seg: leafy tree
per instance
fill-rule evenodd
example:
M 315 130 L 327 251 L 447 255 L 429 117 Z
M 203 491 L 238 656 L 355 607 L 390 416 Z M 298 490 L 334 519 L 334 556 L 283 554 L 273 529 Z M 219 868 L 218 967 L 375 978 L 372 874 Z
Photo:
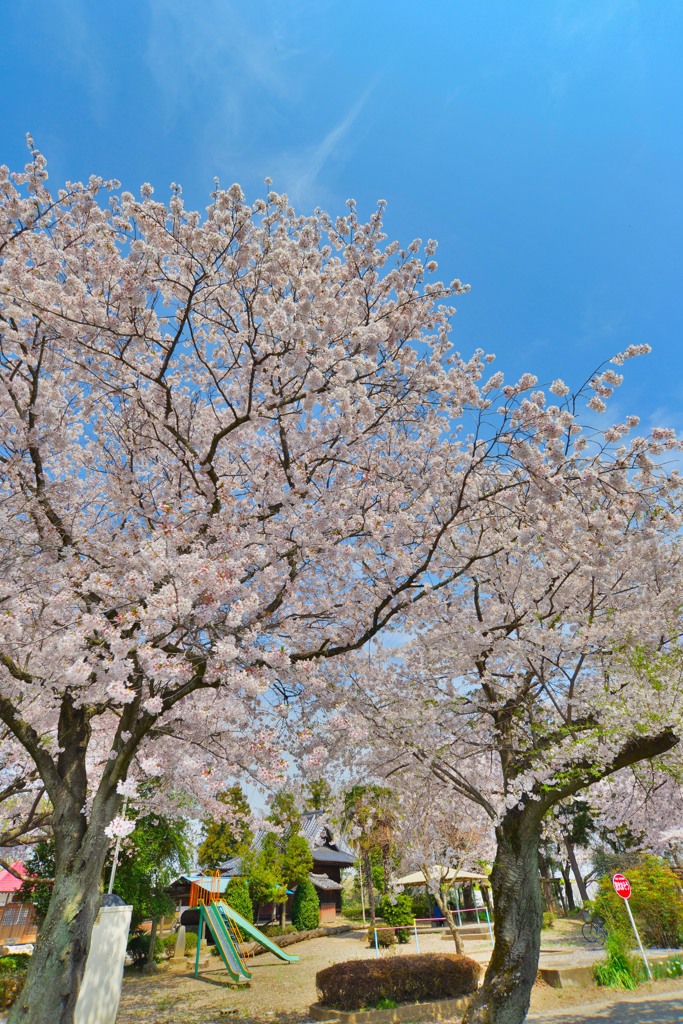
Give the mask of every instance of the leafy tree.
M 224 862 L 239 855 L 244 847 L 249 845 L 254 837 L 249 822 L 251 809 L 247 799 L 239 785 L 234 785 L 227 790 L 218 794 L 216 798 L 230 809 L 230 820 L 226 821 L 208 819 L 204 821 L 205 836 L 198 850 L 198 858 L 200 866 L 206 869 L 215 869 Z
M 297 930 L 311 930 L 318 927 L 320 920 L 320 911 L 318 894 L 313 884 L 307 878 L 299 882 L 294 896 L 292 912 L 292 921 Z
M 321 777 L 309 780 L 304 787 L 306 808 L 311 811 L 317 811 L 324 810 L 329 804 L 332 793 L 331 788 L 327 781 Z
M 55 870 L 55 851 L 54 840 L 45 840 L 37 843 L 30 851 L 25 862 L 27 874 L 18 893 L 19 899 L 24 902 L 33 904 L 36 919 L 38 926 L 42 925 L 47 913 L 53 889 Z
M 344 830 L 355 837 L 361 856 L 362 869 L 365 876 L 371 921 L 374 927 L 376 914 L 375 907 L 375 878 L 386 892 L 390 871 L 393 837 L 397 822 L 397 811 L 395 794 L 390 788 L 372 784 L 357 784 L 345 794 L 342 821 Z M 381 865 L 377 864 L 377 855 L 381 858 Z
M 131 926 L 134 930 L 142 921 L 152 920 L 149 948 L 150 963 L 154 959 L 156 933 L 159 920 L 174 910 L 174 903 L 164 891 L 180 871 L 190 870 L 192 858 L 189 821 L 152 813 L 136 817 L 135 829 L 122 845 L 115 877 L 114 891 L 133 907 Z
M 225 900 L 234 910 L 251 923 L 253 923 L 253 907 L 249 889 L 249 884 L 247 878 L 231 878 L 227 885 L 225 893 Z

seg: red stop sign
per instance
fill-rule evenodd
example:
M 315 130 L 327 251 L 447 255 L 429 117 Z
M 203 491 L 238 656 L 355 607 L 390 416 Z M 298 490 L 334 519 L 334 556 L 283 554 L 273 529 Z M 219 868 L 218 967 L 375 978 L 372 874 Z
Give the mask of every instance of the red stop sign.
M 632 890 L 630 883 L 626 877 L 618 873 L 613 876 L 612 884 L 617 894 L 625 900 L 629 899 Z

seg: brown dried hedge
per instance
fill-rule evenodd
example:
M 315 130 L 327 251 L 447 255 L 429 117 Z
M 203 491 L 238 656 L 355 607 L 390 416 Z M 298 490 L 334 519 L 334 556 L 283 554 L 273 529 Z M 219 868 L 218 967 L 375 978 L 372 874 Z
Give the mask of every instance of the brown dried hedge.
M 412 1003 L 460 997 L 474 992 L 477 988 L 481 969 L 480 965 L 468 957 L 447 953 L 430 953 L 397 956 L 380 959 L 353 960 L 333 965 L 318 972 L 316 976 L 316 984 L 320 1001 L 324 1006 L 345 1011 L 357 1010 L 367 1006 L 375 1006 L 380 999 L 390 999 L 398 1003 Z

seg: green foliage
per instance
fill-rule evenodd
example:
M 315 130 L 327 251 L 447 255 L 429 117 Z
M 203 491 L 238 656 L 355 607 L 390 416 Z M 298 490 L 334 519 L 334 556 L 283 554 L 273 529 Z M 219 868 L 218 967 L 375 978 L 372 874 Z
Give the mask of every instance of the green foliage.
M 253 838 L 253 833 L 249 824 L 251 809 L 249 803 L 240 786 L 236 785 L 217 795 L 217 800 L 231 809 L 233 820 L 228 822 L 212 819 L 204 820 L 205 837 L 198 851 L 199 864 L 202 868 L 214 870 L 220 864 L 233 857 L 240 855 L 243 849 L 249 846 Z
M 292 834 L 286 839 L 281 868 L 283 880 L 287 887 L 293 888 L 307 881 L 313 866 L 313 856 L 307 840 L 299 834 Z
M 266 819 L 285 832 L 298 832 L 301 824 L 301 814 L 297 806 L 294 794 L 287 790 L 283 789 L 277 791 L 270 803 L 270 812 Z
M 641 859 L 640 866 L 630 869 L 628 875 L 632 888 L 630 905 L 644 945 L 654 947 L 674 948 L 683 944 L 683 904 L 680 880 L 658 857 L 647 856 Z M 608 932 L 617 937 L 625 949 L 630 949 L 633 941 L 632 931 L 622 899 L 614 891 L 610 877 L 602 877 L 599 892 L 593 903 L 594 912 L 604 919 Z
M 651 972 L 655 980 L 662 980 L 683 977 L 683 961 L 679 956 L 675 956 L 668 959 L 663 963 L 655 963 L 651 965 Z
M 317 811 L 325 809 L 329 804 L 331 797 L 331 788 L 325 779 L 321 777 L 310 780 L 304 785 L 304 792 L 307 794 L 305 798 L 305 805 L 308 810 L 313 811 Z
M 378 1006 L 380 1000 L 389 1000 L 397 1004 L 455 998 L 476 992 L 481 971 L 480 965 L 468 957 L 445 953 L 429 953 L 394 957 L 358 959 L 332 965 L 318 972 L 316 982 L 320 1002 L 326 1007 L 348 1011 L 357 1010 L 366 1006 Z
M 553 929 L 555 922 L 555 916 L 552 911 L 543 911 L 543 923 L 542 927 L 545 929 Z
M 414 918 L 426 918 L 430 916 L 430 904 L 428 895 L 423 892 L 417 892 L 412 897 L 412 912 Z
M 142 969 L 148 961 L 150 945 L 150 935 L 137 931 L 129 939 L 127 949 L 127 953 L 131 960 L 133 968 Z M 154 960 L 155 963 L 159 963 L 167 958 L 161 943 L 155 941 Z
M 251 923 L 253 923 L 253 906 L 249 891 L 249 886 L 248 881 L 244 878 L 231 878 L 228 883 L 224 897 L 226 902 L 239 914 Z
M 174 911 L 174 904 L 164 890 L 180 872 L 189 870 L 191 862 L 191 848 L 189 834 L 189 822 L 183 818 L 175 818 L 154 814 L 137 817 L 135 830 L 122 846 L 115 881 L 115 892 L 133 907 L 131 926 L 133 930 L 144 920 L 156 920 Z
M 309 880 L 305 879 L 299 883 L 294 896 L 292 914 L 292 920 L 296 930 L 310 930 L 318 927 L 320 920 L 319 898 L 316 889 Z
M 635 958 L 629 955 L 624 949 L 621 937 L 610 935 L 606 942 L 607 959 L 596 963 L 593 970 L 596 983 L 601 986 L 631 990 L 636 988 L 639 980 L 639 973 Z
M 384 896 L 380 902 L 378 909 L 379 915 L 383 918 L 387 925 L 398 926 L 404 926 L 413 925 L 412 901 L 410 895 L 400 895 L 392 897 Z M 410 941 L 411 933 L 407 927 L 397 928 L 395 935 L 399 944 L 405 944 Z
M 30 957 L 24 954 L 15 954 L 0 958 L 0 1010 L 6 1010 L 14 1003 L 24 986 Z
M 17 895 L 19 900 L 33 905 L 38 928 L 45 919 L 51 898 L 55 874 L 55 851 L 54 840 L 38 842 L 31 849 L 25 861 L 27 876 L 22 883 Z
M 5 973 L 26 973 L 31 959 L 30 954 L 20 953 L 22 954 L 8 954 L 0 957 L 0 972 Z
M 157 941 L 166 959 L 172 958 L 175 952 L 178 937 L 177 932 L 172 932 Z
M 284 927 L 279 924 L 269 924 L 260 930 L 270 938 L 276 938 L 284 935 L 293 934 L 298 930 L 293 924 L 286 924 Z
M 185 955 L 190 956 L 196 953 L 198 938 L 197 934 L 192 932 L 186 932 L 185 939 Z
M 397 943 L 396 932 L 387 928 L 378 927 L 376 941 L 379 948 L 388 948 Z M 369 927 L 367 933 L 368 947 L 375 948 L 375 929 Z
M 362 921 L 363 913 L 361 904 L 343 902 L 342 907 L 342 913 L 349 921 Z
M 242 861 L 242 870 L 248 875 L 250 892 L 253 903 L 262 904 L 271 902 L 278 903 L 284 903 L 287 899 L 283 852 L 280 838 L 270 832 L 265 837 L 261 848 L 255 855 L 251 851 Z
M 389 998 L 384 997 L 379 999 L 375 1005 L 375 1009 L 394 1009 L 398 1005 L 396 1001 Z

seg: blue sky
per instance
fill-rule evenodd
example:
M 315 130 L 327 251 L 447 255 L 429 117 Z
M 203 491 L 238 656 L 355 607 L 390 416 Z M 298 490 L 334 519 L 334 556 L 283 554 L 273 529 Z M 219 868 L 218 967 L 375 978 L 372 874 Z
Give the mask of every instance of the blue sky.
M 473 291 L 460 299 L 453 338 L 464 355 L 478 346 L 497 353 L 505 373 L 535 372 L 544 380 L 560 375 L 575 383 L 604 358 L 632 343 L 652 343 L 653 355 L 630 364 L 615 414 L 638 412 L 647 421 L 683 428 L 682 330 L 683 226 L 683 5 L 676 0 L 423 0 L 310 0 L 250 0 L 137 0 L 104 5 L 76 0 L 0 3 L 1 86 L 0 161 L 17 168 L 25 161 L 24 134 L 30 130 L 48 158 L 53 182 L 96 174 L 118 177 L 130 191 L 149 180 L 163 196 L 172 180 L 181 183 L 188 203 L 204 207 L 215 176 L 226 186 L 237 179 L 251 199 L 262 193 L 266 174 L 306 212 L 318 204 L 336 213 L 351 195 L 368 214 L 378 198 L 388 199 L 387 229 L 400 239 L 437 237 L 442 275 L 470 281 Z

